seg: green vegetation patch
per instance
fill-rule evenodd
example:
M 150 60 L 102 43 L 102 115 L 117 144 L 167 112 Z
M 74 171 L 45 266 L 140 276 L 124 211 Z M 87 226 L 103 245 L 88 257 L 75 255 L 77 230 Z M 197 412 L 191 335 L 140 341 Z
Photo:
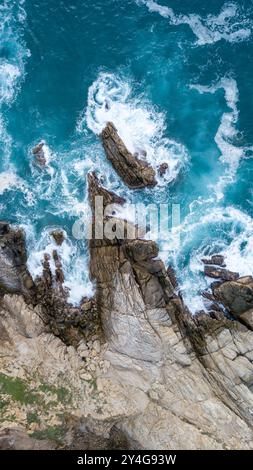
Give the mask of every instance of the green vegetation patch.
M 38 423 L 38 424 L 40 423 L 40 419 L 38 415 L 35 411 L 33 413 L 33 411 L 31 412 L 27 412 L 27 422 L 29 425 L 33 423 Z
M 30 389 L 26 381 L 19 378 L 15 378 L 2 373 L 0 373 L 0 411 L 5 407 L 8 402 L 8 398 L 23 405 L 37 405 L 40 409 L 49 410 L 57 407 L 59 403 L 64 404 L 71 402 L 71 397 L 69 391 L 64 387 L 58 387 L 44 383 L 43 383 L 36 389 Z M 58 399 L 49 401 L 44 399 L 46 398 L 43 394 L 56 396 Z
M 58 401 L 65 404 L 66 402 L 70 400 L 70 395 L 68 390 L 64 387 L 56 387 L 52 385 L 44 384 L 44 383 L 37 389 L 45 393 L 47 393 L 56 394 Z
M 39 440 L 51 440 L 56 442 L 61 445 L 63 444 L 63 440 L 65 433 L 65 428 L 61 426 L 49 426 L 49 427 L 43 430 L 37 430 L 29 434 L 31 438 L 32 437 Z
M 26 405 L 38 403 L 40 397 L 31 391 L 29 389 L 25 381 L 19 378 L 14 378 L 6 375 L 0 372 L 0 395 L 6 395 L 11 396 L 12 400 L 20 402 L 22 404 Z

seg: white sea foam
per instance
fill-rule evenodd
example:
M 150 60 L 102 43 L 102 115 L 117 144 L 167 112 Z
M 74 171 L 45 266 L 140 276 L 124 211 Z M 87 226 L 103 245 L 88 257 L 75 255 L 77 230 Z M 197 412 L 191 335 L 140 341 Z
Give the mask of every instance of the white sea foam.
M 163 6 L 152 0 L 137 0 L 137 4 L 141 5 L 142 4 L 146 5 L 150 12 L 157 12 L 163 17 L 168 19 L 171 24 L 176 26 L 185 24 L 189 26 L 194 34 L 197 38 L 197 44 L 200 45 L 211 44 L 219 41 L 223 39 L 229 42 L 237 42 L 245 40 L 250 37 L 252 30 L 252 26 L 250 21 L 245 15 L 241 7 L 233 2 L 225 3 L 218 15 L 208 15 L 204 18 L 197 14 L 192 14 L 186 15 L 180 14 L 176 14 L 172 8 L 165 6 Z
M 56 249 L 60 257 L 65 278 L 64 285 L 69 291 L 68 301 L 74 305 L 78 305 L 83 297 L 91 297 L 93 294 L 93 286 L 88 275 L 88 256 L 86 255 L 81 256 L 79 251 L 78 244 L 73 242 L 65 235 L 65 239 L 60 247 L 58 246 L 50 234 L 53 228 L 43 230 L 43 232 L 39 235 L 39 239 L 37 242 L 32 226 L 23 226 L 26 232 L 28 243 L 28 249 L 29 255 L 27 265 L 30 272 L 33 278 L 34 279 L 42 274 L 43 268 L 42 264 L 45 252 L 50 255 L 50 268 L 53 274 L 55 273 L 55 267 L 52 254 Z
M 16 66 L 7 62 L 2 62 L 4 63 L 0 63 L 0 102 L 6 102 L 6 103 L 10 102 L 13 98 L 15 90 L 15 85 L 18 78 L 20 77 L 21 73 L 20 69 Z
M 165 119 L 165 115 L 154 108 L 143 96 L 134 96 L 132 87 L 130 83 L 110 73 L 100 73 L 97 80 L 93 83 L 89 89 L 88 98 L 88 105 L 85 118 L 88 126 L 94 133 L 99 134 L 103 129 L 108 121 L 112 121 L 115 125 L 121 138 L 132 153 L 138 153 L 141 158 L 146 158 L 149 163 L 156 167 L 165 162 L 168 163 L 169 168 L 163 178 L 159 178 L 159 184 L 164 184 L 173 181 L 177 176 L 182 167 L 185 165 L 189 157 L 187 151 L 183 145 L 175 141 L 164 136 L 166 128 Z M 78 127 L 81 131 L 84 122 L 81 120 Z
M 22 179 L 20 178 L 14 173 L 9 172 L 5 171 L 0 173 L 0 195 L 3 195 L 4 192 L 10 190 L 17 189 L 23 187 L 24 187 L 24 183 Z
M 31 206 L 35 204 L 34 196 L 32 192 L 28 187 L 27 183 L 15 173 L 15 170 L 11 167 L 10 166 L 8 171 L 0 172 L 0 195 L 4 195 L 4 192 L 11 191 L 21 191 L 25 199 L 28 206 Z
M 43 144 L 43 149 L 44 155 L 46 162 L 47 166 L 49 164 L 52 158 L 53 153 L 52 152 L 50 148 L 46 143 L 47 142 L 43 141 L 44 145 Z
M 4 0 L 0 6 L 0 43 L 7 43 L 11 53 L 6 57 L 2 56 L 0 59 L 0 141 L 2 145 L 4 155 L 2 159 L 5 169 L 8 169 L 12 140 L 6 129 L 3 106 L 6 105 L 10 105 L 14 99 L 18 90 L 21 79 L 24 74 L 24 66 L 26 58 L 30 55 L 30 51 L 25 46 L 22 41 L 22 30 L 23 24 L 26 18 L 26 14 L 23 0 L 18 0 L 15 2 L 11 0 Z M 11 55 L 13 51 L 15 51 L 15 55 Z
M 204 266 L 201 260 L 214 254 L 220 254 L 224 255 L 226 263 L 228 269 L 237 272 L 242 276 L 246 275 L 253 274 L 253 221 L 251 217 L 245 213 L 231 206 L 224 208 L 207 206 L 204 213 L 199 212 L 197 208 L 187 216 L 179 228 L 181 237 L 181 244 L 180 251 L 173 248 L 173 239 L 171 239 L 169 244 L 161 246 L 163 251 L 167 254 L 166 263 L 168 259 L 172 260 L 177 269 L 180 282 L 180 289 L 183 295 L 185 302 L 193 313 L 202 309 L 205 309 L 206 301 L 201 297 L 201 293 L 209 286 L 213 280 L 203 276 Z M 189 256 L 189 261 L 186 266 L 182 266 L 181 253 Z
M 223 89 L 225 94 L 226 103 L 230 111 L 226 112 L 222 115 L 221 122 L 215 137 L 215 141 L 221 153 L 220 160 L 225 166 L 225 171 L 218 181 L 213 187 L 218 201 L 224 197 L 224 190 L 228 184 L 231 184 L 235 181 L 237 172 L 242 158 L 246 157 L 247 152 L 252 151 L 252 147 L 241 147 L 232 143 L 239 133 L 236 127 L 239 115 L 238 105 L 239 99 L 239 93 L 236 81 L 232 78 L 224 77 L 216 83 L 210 86 L 191 85 L 190 88 L 195 89 L 200 93 L 210 93 L 214 94 L 218 89 Z

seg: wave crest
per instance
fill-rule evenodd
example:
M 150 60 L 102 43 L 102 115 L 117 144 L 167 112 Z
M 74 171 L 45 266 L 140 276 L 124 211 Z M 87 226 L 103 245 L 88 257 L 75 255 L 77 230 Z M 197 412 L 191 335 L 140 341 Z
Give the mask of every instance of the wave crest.
M 79 131 L 82 128 L 84 121 L 95 134 L 100 134 L 108 121 L 112 121 L 115 125 L 120 136 L 131 153 L 137 152 L 146 155 L 147 160 L 152 166 L 157 168 L 164 162 L 168 163 L 168 170 L 163 178 L 158 178 L 161 185 L 173 181 L 178 175 L 180 171 L 185 165 L 189 157 L 186 148 L 181 144 L 169 138 L 165 137 L 166 124 L 165 123 L 165 115 L 157 110 L 143 95 L 139 96 L 134 95 L 132 87 L 130 83 L 110 73 L 100 73 L 97 80 L 93 83 L 89 89 L 88 96 L 88 106 L 86 112 L 85 118 L 79 122 Z
M 244 13 L 242 7 L 240 7 L 233 2 L 225 4 L 217 16 L 209 14 L 208 16 L 204 18 L 197 14 L 182 15 L 180 14 L 176 15 L 173 10 L 173 9 L 166 6 L 163 6 L 152 0 L 137 0 L 138 5 L 144 4 L 150 12 L 154 12 L 158 13 L 163 17 L 168 19 L 172 25 L 176 26 L 185 24 L 189 26 L 194 34 L 197 38 L 197 45 L 213 44 L 223 39 L 229 42 L 238 42 L 246 40 L 251 36 L 252 30 L 252 26 L 250 21 Z

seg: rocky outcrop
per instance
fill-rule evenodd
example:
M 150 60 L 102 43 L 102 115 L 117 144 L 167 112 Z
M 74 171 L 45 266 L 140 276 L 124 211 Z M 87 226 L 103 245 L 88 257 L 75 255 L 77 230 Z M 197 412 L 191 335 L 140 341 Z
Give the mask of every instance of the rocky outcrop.
M 20 229 L 11 228 L 9 224 L 5 222 L 0 222 L 0 291 L 5 292 L 20 292 L 25 293 L 33 288 L 34 283 L 26 267 L 27 257 L 25 243 L 24 231 Z
M 51 232 L 51 235 L 58 246 L 61 246 L 63 242 L 65 237 L 64 238 L 64 234 L 62 230 L 56 229 Z
M 214 310 L 211 315 L 203 313 L 193 317 L 175 291 L 172 273 L 158 257 L 158 247 L 154 242 L 141 239 L 118 238 L 115 231 L 115 238 L 90 239 L 90 271 L 96 286 L 95 308 L 101 320 L 103 331 L 97 330 L 86 336 L 75 336 L 74 346 L 63 336 L 52 334 L 52 328 L 43 316 L 59 316 L 62 309 L 62 321 L 67 332 L 63 298 L 61 307 L 53 293 L 60 289 L 52 275 L 45 259 L 44 274 L 36 304 L 21 296 L 5 294 L 0 303 L 0 392 L 3 405 L 0 411 L 2 431 L 19 428 L 32 439 L 51 442 L 54 447 L 75 448 L 76 442 L 95 448 L 107 445 L 143 449 L 253 449 L 253 425 L 252 421 L 253 399 L 252 389 L 253 377 L 253 334 L 247 323 L 227 318 L 222 311 Z M 243 278 L 236 281 L 219 282 L 212 294 L 217 302 L 227 302 L 226 308 L 235 308 L 233 301 L 230 307 L 225 292 L 228 286 L 241 292 L 243 309 L 249 306 L 252 278 Z M 123 200 L 100 185 L 95 175 L 88 176 L 90 201 L 93 209 L 96 195 L 104 196 L 104 204 L 123 204 Z M 104 228 L 120 223 L 125 227 L 127 222 L 106 214 L 103 221 Z M 118 439 L 111 439 L 115 432 Z M 91 315 L 88 322 L 94 322 Z
M 53 334 L 60 337 L 67 345 L 77 345 L 82 338 L 88 338 L 90 334 L 93 334 L 101 328 L 95 301 L 84 298 L 80 306 L 76 307 L 68 303 L 68 291 L 63 287 L 64 277 L 61 261 L 59 256 L 57 250 L 53 250 L 52 254 L 55 267 L 55 272 L 53 276 L 50 267 L 50 257 L 46 254 L 44 255 L 43 270 L 42 276 L 37 278 L 32 293 L 27 300 L 35 307 L 39 305 L 42 319 Z
M 213 303 L 208 306 L 209 312 L 213 313 L 213 309 L 217 312 L 223 312 L 224 308 L 227 315 L 233 317 L 253 331 L 253 277 L 249 276 L 239 277 L 239 273 L 232 272 L 225 269 L 222 269 L 218 266 L 225 266 L 225 258 L 220 255 L 215 255 L 209 260 L 204 259 L 202 260 L 205 265 L 204 273 L 219 280 L 210 285 L 212 292 L 206 291 L 202 293 L 203 297 Z
M 253 376 L 252 357 L 252 333 L 242 325 L 226 318 L 222 312 L 214 311 L 212 316 L 205 314 L 194 317 L 190 314 L 179 297 L 175 295 L 174 289 L 162 262 L 157 258 L 158 248 L 154 242 L 142 240 L 94 240 L 90 241 L 91 263 L 91 274 L 97 285 L 97 302 L 109 348 L 106 355 L 120 383 L 132 386 L 132 398 L 136 397 L 136 389 L 143 398 L 140 414 L 122 421 L 123 429 L 136 441 L 141 443 L 144 448 L 253 448 L 252 419 L 251 413 L 253 400 L 251 389 Z M 98 193 L 105 190 L 96 186 Z M 234 429 L 239 429 L 240 439 Z
M 253 313 L 253 280 L 252 276 L 248 276 L 237 279 L 237 281 L 225 282 L 218 286 L 214 286 L 213 290 L 213 294 L 216 300 L 220 302 L 226 307 L 230 314 L 252 329 L 253 324 L 252 319 L 253 321 L 252 311 Z
M 205 275 L 212 278 L 217 279 L 219 279 L 223 281 L 234 281 L 238 279 L 239 277 L 239 273 L 235 273 L 223 268 L 218 267 L 214 266 L 205 265 L 204 270 Z
M 225 260 L 224 256 L 220 255 L 214 255 L 210 257 L 212 258 L 206 258 L 202 259 L 202 262 L 206 265 L 214 265 L 222 267 L 226 267 Z
M 134 189 L 156 185 L 155 172 L 146 160 L 141 159 L 137 156 L 132 155 L 128 150 L 122 140 L 119 136 L 116 127 L 110 122 L 108 122 L 101 135 L 103 146 L 108 159 L 124 182 L 129 188 Z
M 159 164 L 158 171 L 158 172 L 161 177 L 165 175 L 169 167 L 168 163 L 165 162 L 163 163 L 160 165 Z
M 0 294 L 4 295 L 8 293 L 22 294 L 28 303 L 35 307 L 40 305 L 40 314 L 47 325 L 54 334 L 60 337 L 68 344 L 75 344 L 79 342 L 81 338 L 89 336 L 90 333 L 100 328 L 100 322 L 94 301 L 84 300 L 80 307 L 74 307 L 67 302 L 68 292 L 63 286 L 64 278 L 61 261 L 56 249 L 52 254 L 55 267 L 55 274 L 53 275 L 50 268 L 50 255 L 44 254 L 43 270 L 43 274 L 34 281 L 33 280 L 27 268 L 27 254 L 25 242 L 25 236 L 23 230 L 18 228 L 12 227 L 8 224 L 4 222 L 0 222 Z
M 46 163 L 46 158 L 44 150 L 45 143 L 43 141 L 38 144 L 32 149 L 32 155 L 33 153 L 35 163 L 40 166 L 45 166 L 47 162 Z

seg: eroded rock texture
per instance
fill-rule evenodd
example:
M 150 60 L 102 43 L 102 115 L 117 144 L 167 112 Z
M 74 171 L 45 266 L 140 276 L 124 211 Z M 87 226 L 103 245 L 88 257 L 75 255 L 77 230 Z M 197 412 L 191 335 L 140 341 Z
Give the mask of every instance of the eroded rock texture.
M 108 159 L 112 164 L 114 168 L 127 186 L 133 189 L 146 187 L 147 186 L 152 186 L 156 185 L 155 172 L 152 167 L 148 164 L 146 160 L 141 159 L 133 155 L 129 152 L 121 138 L 120 138 L 114 125 L 110 122 L 108 122 L 105 128 L 102 132 L 101 137 L 104 149 Z
M 142 413 L 126 420 L 122 426 L 132 439 L 142 443 L 143 447 L 164 448 L 247 448 L 252 446 L 252 407 L 253 403 L 252 390 L 253 369 L 252 364 L 253 337 L 251 331 L 238 323 L 229 320 L 218 312 L 215 319 L 205 314 L 195 318 L 190 315 L 180 298 L 175 295 L 173 287 L 162 263 L 157 257 L 158 249 L 154 242 L 142 240 L 91 240 L 91 275 L 97 283 L 97 301 L 109 347 L 107 355 L 117 374 L 120 383 L 132 386 L 132 396 L 142 395 Z M 238 440 L 238 428 L 240 435 Z
M 37 441 L 51 442 L 54 447 L 74 448 L 77 435 L 80 443 L 88 441 L 87 448 L 98 448 L 101 442 L 112 446 L 150 449 L 253 449 L 253 443 L 253 366 L 253 333 L 247 323 L 230 320 L 219 310 L 210 315 L 204 313 L 193 317 L 185 307 L 181 298 L 176 294 L 167 270 L 157 256 L 158 248 L 154 242 L 140 239 L 110 239 L 90 240 L 90 267 L 91 275 L 96 284 L 96 304 L 105 336 L 96 331 L 89 339 L 82 335 L 74 347 L 53 334 L 44 318 L 41 305 L 27 302 L 22 295 L 5 294 L 1 301 L 0 322 L 0 359 L 1 429 L 0 439 L 14 429 L 21 429 L 33 440 L 29 445 L 37 446 Z M 236 300 L 240 283 L 240 315 L 251 309 L 251 278 L 220 283 L 214 293 L 225 306 L 235 312 L 238 308 Z M 123 203 L 117 196 L 101 187 L 94 175 L 89 175 L 89 193 L 92 208 L 95 195 L 103 195 L 105 203 Z M 107 215 L 103 223 L 122 224 L 125 231 L 127 222 Z M 228 289 L 237 290 L 234 297 L 227 294 Z M 118 437 L 113 441 L 114 431 Z
M 15 229 L 5 222 L 0 222 L 0 291 L 15 292 L 25 292 L 33 287 L 33 281 L 26 267 L 27 258 L 24 233 L 22 229 Z
M 243 323 L 245 323 L 249 328 L 253 330 L 253 276 L 244 276 L 236 280 L 238 281 L 225 282 L 218 286 L 214 286 L 213 291 L 214 297 L 223 304 L 234 317 Z

